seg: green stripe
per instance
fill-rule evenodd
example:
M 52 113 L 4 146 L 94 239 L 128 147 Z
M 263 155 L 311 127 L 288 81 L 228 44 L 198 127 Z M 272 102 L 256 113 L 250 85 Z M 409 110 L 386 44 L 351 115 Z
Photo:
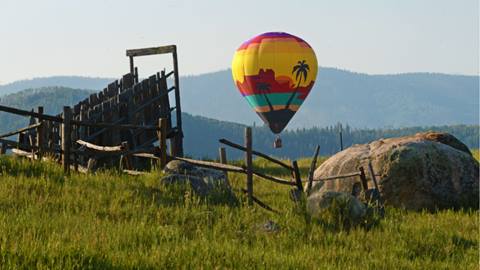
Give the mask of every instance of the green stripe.
M 269 94 L 266 94 L 272 106 L 279 105 L 286 105 L 287 102 L 291 95 L 291 93 L 273 93 Z M 263 106 L 268 106 L 267 100 L 265 98 L 263 94 L 259 94 L 261 95 L 253 95 L 245 96 L 248 102 L 252 107 Z M 298 98 L 299 93 L 297 93 L 295 97 L 293 99 L 291 103 L 291 105 L 301 105 L 304 101 Z

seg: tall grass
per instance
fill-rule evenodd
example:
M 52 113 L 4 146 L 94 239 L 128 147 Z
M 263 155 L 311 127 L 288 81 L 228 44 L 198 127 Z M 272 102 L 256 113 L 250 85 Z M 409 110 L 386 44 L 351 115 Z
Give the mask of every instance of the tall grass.
M 64 177 L 59 166 L 52 163 L 37 163 L 6 157 L 0 157 L 0 269 L 68 269 L 79 268 L 102 269 L 167 269 L 172 268 L 195 269 L 229 268 L 244 269 L 478 269 L 479 226 L 478 211 L 442 211 L 434 214 L 407 212 L 395 209 L 386 209 L 386 219 L 369 231 L 358 227 L 348 231 L 331 230 L 315 222 L 309 222 L 289 201 L 287 188 L 254 178 L 254 193 L 282 214 L 274 214 L 259 208 L 245 206 L 245 198 L 238 192 L 240 205 L 213 204 L 197 197 L 188 190 L 180 188 L 167 188 L 159 184 L 160 172 L 154 171 L 144 176 L 136 177 L 126 176 L 114 171 L 106 171 L 91 175 L 73 174 L 69 177 Z M 243 175 L 230 174 L 230 181 L 236 190 L 245 185 Z M 284 173 L 257 160 L 254 164 L 280 176 Z M 279 226 L 277 231 L 265 230 L 263 224 L 271 220 Z M 300 162 L 303 173 L 308 169 L 308 162 Z

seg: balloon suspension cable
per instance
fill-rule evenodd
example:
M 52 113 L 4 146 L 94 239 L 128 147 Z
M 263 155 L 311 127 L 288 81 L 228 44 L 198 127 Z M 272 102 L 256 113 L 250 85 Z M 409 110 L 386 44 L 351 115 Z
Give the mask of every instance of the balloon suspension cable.
M 275 140 L 274 141 L 274 145 L 273 143 L 274 148 L 282 148 L 282 138 L 281 140 L 280 136 L 276 136 Z

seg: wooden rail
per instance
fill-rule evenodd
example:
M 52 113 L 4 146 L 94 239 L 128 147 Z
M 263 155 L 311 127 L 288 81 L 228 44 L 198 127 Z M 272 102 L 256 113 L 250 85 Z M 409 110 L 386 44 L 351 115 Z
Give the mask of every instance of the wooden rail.
M 293 171 L 295 169 L 289 165 L 281 161 L 271 157 L 258 151 L 252 150 L 252 154 L 263 158 L 279 165 L 289 170 L 289 171 Z M 219 142 L 242 151 L 246 151 L 247 149 L 244 147 L 240 145 L 227 140 L 228 139 L 220 139 Z
M 247 174 L 246 168 L 236 166 L 227 164 L 217 163 L 218 162 L 203 161 L 185 158 L 176 157 L 172 157 L 172 159 L 183 161 L 198 166 L 213 169 L 226 171 L 238 173 Z M 275 183 L 287 185 L 291 186 L 295 186 L 295 183 L 287 180 L 272 176 L 269 176 L 259 172 L 252 170 L 252 174 L 270 181 Z
M 42 124 L 40 123 L 36 123 L 23 128 L 18 129 L 18 130 L 7 133 L 0 135 L 0 138 L 4 138 L 19 134 L 20 133 L 37 128 L 38 127 Z

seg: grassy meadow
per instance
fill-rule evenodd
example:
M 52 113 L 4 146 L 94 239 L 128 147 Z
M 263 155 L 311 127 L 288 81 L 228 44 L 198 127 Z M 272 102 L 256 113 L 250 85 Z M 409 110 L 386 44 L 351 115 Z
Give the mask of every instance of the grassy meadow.
M 143 176 L 127 176 L 112 170 L 89 175 L 73 174 L 66 178 L 57 164 L 33 162 L 2 156 L 0 160 L 0 269 L 168 269 L 172 268 L 193 269 L 479 269 L 479 211 L 442 211 L 435 213 L 419 213 L 387 208 L 385 219 L 372 229 L 355 228 L 348 231 L 329 228 L 309 219 L 290 201 L 287 188 L 254 178 L 254 194 L 281 214 L 268 212 L 258 207 L 247 207 L 242 193 L 236 192 L 240 202 L 236 205 L 226 205 L 200 199 L 187 189 L 166 187 L 159 184 L 160 172 L 155 171 Z M 254 165 L 272 174 L 282 177 L 283 171 L 257 159 Z M 230 182 L 237 190 L 244 186 L 244 175 L 229 174 Z M 266 221 L 273 221 L 279 227 L 272 231 L 263 228 Z M 305 178 L 309 160 L 301 160 L 300 165 Z

